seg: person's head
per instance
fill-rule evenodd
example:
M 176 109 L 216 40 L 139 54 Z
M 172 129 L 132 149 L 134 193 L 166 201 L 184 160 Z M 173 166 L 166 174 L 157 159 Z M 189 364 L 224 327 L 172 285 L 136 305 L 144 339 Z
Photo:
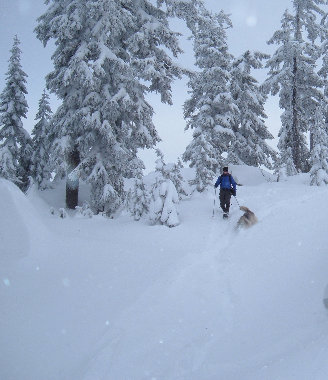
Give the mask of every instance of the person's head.
M 223 173 L 228 173 L 228 167 L 223 167 Z

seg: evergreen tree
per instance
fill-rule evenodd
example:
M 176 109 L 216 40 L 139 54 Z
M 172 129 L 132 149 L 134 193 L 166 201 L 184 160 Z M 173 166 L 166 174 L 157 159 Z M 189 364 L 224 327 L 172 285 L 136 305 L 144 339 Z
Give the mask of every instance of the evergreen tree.
M 293 161 L 291 147 L 288 147 L 286 153 L 285 151 L 285 155 L 279 154 L 277 160 L 275 164 L 275 168 L 274 172 L 277 176 L 277 182 L 279 182 L 283 180 L 288 180 L 286 179 L 290 176 L 296 175 L 298 173 L 296 169 Z
M 170 171 L 168 167 L 165 163 L 163 153 L 157 148 L 156 153 L 158 157 L 156 161 L 155 173 L 156 175 L 155 182 L 152 187 L 151 203 L 150 204 L 149 217 L 152 223 L 158 223 L 173 227 L 179 225 L 178 213 L 176 208 L 179 201 L 179 197 L 174 184 L 170 178 Z
M 141 175 L 139 175 L 135 180 L 133 191 L 131 193 L 129 201 L 130 209 L 133 216 L 136 221 L 140 220 L 142 216 L 149 213 L 150 195 L 148 191 Z
M 313 148 L 311 152 L 311 160 L 310 158 L 311 168 L 310 172 L 311 180 L 311 185 L 315 185 L 319 186 L 324 184 L 328 184 L 328 137 L 327 124 L 324 117 L 321 107 L 318 107 L 315 116 L 315 122 L 312 127 L 313 139 Z
M 155 224 L 158 223 L 165 225 L 169 227 L 173 227 L 177 226 L 180 222 L 178 217 L 177 206 L 179 199 L 176 189 L 173 183 L 170 179 L 161 179 L 157 179 L 157 180 L 152 193 L 152 201 L 150 205 L 150 213 L 149 213 L 151 222 Z
M 322 19 L 321 38 L 321 45 L 320 49 L 322 58 L 322 64 L 320 69 L 318 72 L 323 82 L 323 95 L 322 108 L 325 118 L 327 124 L 328 122 L 328 14 Z
M 113 216 L 114 212 L 118 209 L 121 204 L 120 199 L 118 195 L 118 191 L 110 184 L 116 181 L 114 179 L 112 180 L 109 176 L 108 170 L 106 168 L 106 164 L 103 160 L 103 157 L 99 154 L 94 159 L 94 164 L 91 165 L 88 163 L 92 169 L 91 174 L 88 173 L 88 179 L 91 184 L 91 207 L 93 212 L 97 214 L 101 212 L 102 213 L 108 216 Z M 79 174 L 75 171 L 71 171 L 72 181 L 78 181 Z M 123 182 L 119 185 L 123 187 Z
M 26 118 L 28 107 L 25 96 L 27 92 L 25 84 L 27 75 L 22 69 L 21 62 L 21 51 L 19 47 L 20 42 L 17 36 L 15 36 L 10 56 L 8 70 L 6 74 L 6 84 L 4 89 L 0 96 L 0 176 L 12 181 L 24 191 L 28 188 L 29 182 L 30 159 L 32 150 L 31 143 L 31 139 L 28 133 L 23 127 L 22 118 Z
M 308 162 L 309 152 L 305 135 L 313 121 L 314 111 L 322 99 L 320 89 L 322 83 L 319 77 L 315 72 L 315 67 L 318 56 L 318 50 L 314 43 L 320 29 L 315 21 L 315 12 L 320 12 L 316 4 L 322 3 L 321 0 L 293 0 L 295 12 L 294 16 L 285 11 L 282 21 L 282 29 L 274 33 L 269 43 L 281 45 L 268 61 L 269 77 L 264 84 L 265 89 L 275 95 L 279 93 L 280 100 L 279 105 L 284 111 L 281 117 L 282 125 L 279 134 L 279 142 L 278 147 L 281 154 L 281 162 L 285 164 L 292 159 L 295 170 L 304 172 L 308 170 Z M 291 176 L 294 171 L 291 167 L 287 174 Z M 307 39 L 302 35 L 303 30 L 307 31 Z
M 159 149 L 157 148 L 155 151 L 157 158 L 155 162 L 155 173 L 157 177 L 158 178 L 165 179 L 169 179 L 169 172 L 168 172 L 166 164 L 164 160 L 164 156 L 163 152 Z
M 266 115 L 264 109 L 266 98 L 261 91 L 259 86 L 255 78 L 251 76 L 251 69 L 257 69 L 262 68 L 262 60 L 269 57 L 258 52 L 253 53 L 247 51 L 239 58 L 234 60 L 231 72 L 231 92 L 235 103 L 238 109 L 238 116 L 234 128 L 235 136 L 235 140 L 229 151 L 228 161 L 237 164 L 245 164 L 251 166 L 258 166 L 263 165 L 270 169 L 272 168 L 272 162 L 275 158 L 275 153 L 273 149 L 268 146 L 265 140 L 274 138 L 269 132 L 265 124 Z
M 185 188 L 185 182 L 181 172 L 181 170 L 183 167 L 180 157 L 177 162 L 178 163 L 174 163 L 169 173 L 170 173 L 170 178 L 172 181 L 175 187 L 178 194 L 180 200 L 184 197 L 188 196 L 188 194 Z
M 156 149 L 156 154 L 158 158 L 156 161 L 155 172 L 158 177 L 165 179 L 171 180 L 175 187 L 179 197 L 179 200 L 188 195 L 184 187 L 184 180 L 180 170 L 184 167 L 183 166 L 179 158 L 177 163 L 172 163 L 166 164 L 164 160 L 164 156 L 160 149 Z
M 228 51 L 226 29 L 231 26 L 230 18 L 222 12 L 218 15 L 214 15 L 203 9 L 199 14 L 193 33 L 194 50 L 196 59 L 196 66 L 201 70 L 191 75 L 188 85 L 190 88 L 191 98 L 184 103 L 184 115 L 187 120 L 187 128 L 194 129 L 192 142 L 187 147 L 182 160 L 190 162 L 190 167 L 196 167 L 196 177 L 194 182 L 197 186 L 198 191 L 203 191 L 212 181 L 218 168 L 225 163 L 224 155 L 228 152 L 235 139 L 233 128 L 237 110 L 235 106 L 229 90 L 231 60 L 231 56 Z
M 316 67 L 317 63 L 316 60 L 320 57 L 321 53 L 320 48 L 316 42 L 319 37 L 322 37 L 323 33 L 327 33 L 326 29 L 322 22 L 322 17 L 326 16 L 326 12 L 319 6 L 327 4 L 326 0 L 293 0 L 293 5 L 295 10 L 297 35 L 300 37 L 303 29 L 306 33 L 306 37 L 310 42 L 310 46 L 308 55 L 314 60 L 310 62 L 312 66 L 309 70 L 309 81 L 308 86 L 313 87 L 310 90 L 309 98 L 304 100 L 307 111 L 311 111 L 307 115 L 307 122 L 308 126 L 306 131 L 310 133 L 310 152 L 312 151 L 313 145 L 313 130 L 311 127 L 315 122 L 315 115 L 317 107 L 323 102 L 323 95 L 321 89 L 324 85 L 321 77 L 316 74 Z M 308 164 L 306 169 L 310 169 Z M 313 72 L 311 74 L 311 68 Z
M 35 119 L 37 122 L 32 132 L 33 142 L 33 151 L 31 161 L 31 175 L 40 190 L 47 189 L 50 185 L 50 181 L 53 169 L 53 165 L 50 156 L 50 152 L 52 143 L 51 134 L 51 124 L 52 112 L 49 101 L 49 96 L 44 89 L 44 91 L 39 102 L 39 108 Z
M 162 201 L 162 205 L 160 213 L 161 214 L 160 218 L 160 222 L 165 225 L 171 228 L 176 226 L 180 224 L 178 214 L 177 207 L 179 200 L 178 194 L 174 185 L 171 180 L 167 180 L 163 182 L 159 190 L 159 197 L 161 197 L 157 199 Z
M 212 182 L 215 175 L 215 170 L 217 163 L 217 159 L 215 154 L 213 145 L 211 143 L 211 138 L 210 134 L 201 131 L 201 128 L 196 128 L 193 133 L 193 138 L 191 142 L 188 146 L 182 158 L 186 161 L 190 160 L 190 167 L 195 169 L 195 178 L 189 181 L 191 186 L 196 186 L 197 191 L 202 192 L 206 189 L 208 185 Z
M 178 45 L 177 34 L 170 30 L 166 13 L 149 1 L 143 0 L 134 1 L 80 0 L 48 0 L 48 9 L 38 20 L 37 37 L 46 45 L 51 39 L 55 40 L 57 48 L 53 56 L 54 70 L 47 77 L 47 87 L 62 100 L 62 104 L 54 115 L 56 156 L 65 157 L 68 173 L 66 202 L 68 207 L 73 208 L 77 205 L 78 195 L 78 180 L 81 178 L 91 183 L 92 193 L 92 205 L 96 212 L 112 212 L 121 204 L 124 197 L 123 182 L 124 178 L 132 176 L 143 167 L 143 163 L 137 159 L 137 149 L 142 148 L 151 148 L 160 140 L 152 122 L 153 110 L 145 98 L 148 91 L 158 92 L 164 102 L 171 103 L 171 84 L 174 78 L 180 76 L 181 69 L 174 64 L 168 52 L 175 56 L 181 51 Z M 112 202 L 111 207 L 106 204 Z

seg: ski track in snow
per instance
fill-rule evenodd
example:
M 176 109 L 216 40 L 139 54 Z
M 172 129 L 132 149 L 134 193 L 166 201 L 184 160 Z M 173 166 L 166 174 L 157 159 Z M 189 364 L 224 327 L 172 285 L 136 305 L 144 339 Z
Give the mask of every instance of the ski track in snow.
M 210 230 L 206 232 L 206 243 L 204 247 L 199 247 L 199 251 L 190 253 L 180 258 L 174 268 L 160 278 L 127 309 L 121 318 L 125 323 L 114 326 L 112 332 L 104 336 L 90 359 L 89 368 L 85 371 L 83 380 L 104 379 L 116 379 L 119 374 L 112 371 L 110 363 L 121 359 L 117 357 L 115 345 L 120 341 L 129 340 L 130 333 L 125 327 L 131 324 L 130 317 L 135 310 L 143 310 L 139 320 L 146 318 L 150 320 L 166 311 L 160 311 L 163 305 L 158 303 L 163 288 L 168 288 L 166 296 L 167 300 L 163 304 L 177 310 L 177 318 L 179 313 L 183 314 L 183 309 L 176 305 L 181 302 L 183 295 L 179 296 L 179 292 L 185 292 L 185 287 L 188 283 L 191 289 L 190 296 L 192 301 L 196 296 L 200 306 L 209 303 L 208 293 L 212 295 L 215 305 L 214 309 L 220 311 L 209 325 L 218 323 L 225 334 L 229 334 L 233 328 L 232 312 L 235 307 L 233 294 L 229 286 L 229 279 L 225 272 L 229 259 L 227 248 L 236 233 L 234 229 L 235 221 L 234 212 L 228 221 L 220 219 L 221 214 L 216 213 L 215 217 L 211 220 L 206 214 L 204 220 L 199 221 L 201 225 L 210 226 Z M 206 318 L 197 339 L 193 339 L 179 347 L 171 346 L 169 350 L 172 356 L 180 359 L 172 368 L 166 370 L 164 379 L 183 379 L 191 371 L 197 371 L 204 363 L 209 353 L 217 342 L 213 337 L 209 327 L 206 327 Z M 164 336 L 173 335 L 177 332 L 169 326 Z M 195 323 L 191 320 L 185 322 L 185 316 L 180 319 L 180 324 Z M 199 283 L 205 284 L 204 289 L 197 289 Z M 134 323 L 138 325 L 138 317 L 133 315 Z M 104 365 L 104 358 L 111 358 L 107 365 Z M 133 358 L 129 359 L 137 366 L 138 360 Z M 134 330 L 138 331 L 138 327 L 134 326 Z M 153 331 L 155 336 L 159 331 Z M 200 312 L 207 313 L 207 309 Z M 136 378 L 144 378 L 140 376 L 136 375 Z M 150 311 L 148 305 L 152 305 Z M 174 320 L 169 323 L 175 324 Z M 146 376 L 145 379 L 152 378 Z

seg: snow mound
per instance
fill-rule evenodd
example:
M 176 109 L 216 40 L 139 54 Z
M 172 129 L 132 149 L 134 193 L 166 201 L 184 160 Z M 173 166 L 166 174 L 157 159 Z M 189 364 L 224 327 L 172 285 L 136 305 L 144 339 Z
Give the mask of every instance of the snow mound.
M 229 170 L 232 175 L 237 183 L 244 185 L 251 186 L 256 186 L 268 182 L 272 182 L 276 181 L 274 176 L 268 172 L 257 167 L 254 167 L 242 165 L 230 165 Z
M 37 240 L 37 235 L 44 233 L 44 227 L 39 218 L 33 206 L 24 194 L 20 190 L 19 188 L 12 183 L 4 179 L 0 179 L 0 208 L 2 215 L 0 219 L 0 239 L 1 243 L 0 252 L 0 259 L 9 258 L 14 258 L 26 256 L 31 248 L 32 243 Z

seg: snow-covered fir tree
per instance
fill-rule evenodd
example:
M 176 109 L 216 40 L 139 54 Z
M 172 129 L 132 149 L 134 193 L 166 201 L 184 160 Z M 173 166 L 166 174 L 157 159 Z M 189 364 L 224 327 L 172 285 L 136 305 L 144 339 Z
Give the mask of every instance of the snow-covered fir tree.
M 188 195 L 186 188 L 186 184 L 182 175 L 181 170 L 184 167 L 179 157 L 176 163 L 170 163 L 166 164 L 164 160 L 164 155 L 160 149 L 156 149 L 157 160 L 156 161 L 155 172 L 158 177 L 171 180 L 174 185 L 179 196 L 179 200 Z
M 28 133 L 23 127 L 22 118 L 26 118 L 28 107 L 25 96 L 27 94 L 26 85 L 26 80 L 27 74 L 22 70 L 21 61 L 20 41 L 15 35 L 12 49 L 10 50 L 11 54 L 9 61 L 8 70 L 6 74 L 6 82 L 5 87 L 0 96 L 0 176 L 12 181 L 24 191 L 28 189 L 29 181 L 30 159 L 32 151 L 32 141 Z
M 47 11 L 38 19 L 37 36 L 45 45 L 53 39 L 57 47 L 53 56 L 54 70 L 47 77 L 47 87 L 63 101 L 53 119 L 56 139 L 54 144 L 56 155 L 65 158 L 68 172 L 67 189 L 67 206 L 73 209 L 77 204 L 79 177 L 91 183 L 92 193 L 92 206 L 96 212 L 112 213 L 122 202 L 124 197 L 123 178 L 132 176 L 143 167 L 143 163 L 137 158 L 137 149 L 142 148 L 151 148 L 160 140 L 152 121 L 153 110 L 145 98 L 148 91 L 158 92 L 164 102 L 171 103 L 171 83 L 181 72 L 180 68 L 173 62 L 172 57 L 180 53 L 177 36 L 169 27 L 167 13 L 148 1 L 66 0 L 49 0 Z M 106 202 L 113 202 L 110 207 Z
M 271 44 L 275 43 L 281 45 L 268 61 L 266 66 L 269 68 L 269 78 L 267 78 L 263 86 L 266 91 L 270 91 L 274 95 L 279 94 L 280 99 L 279 104 L 284 111 L 281 117 L 282 125 L 278 135 L 279 139 L 278 147 L 280 151 L 279 163 L 281 167 L 285 167 L 288 161 L 292 158 L 293 164 L 293 170 L 289 170 L 284 174 L 289 175 L 294 175 L 297 170 L 301 168 L 301 157 L 307 157 L 308 152 L 304 135 L 305 129 L 300 130 L 297 113 L 300 112 L 300 108 L 295 106 L 298 99 L 296 91 L 296 78 L 294 74 L 297 62 L 296 57 L 296 45 L 294 41 L 294 30 L 293 25 L 294 19 L 292 15 L 286 10 L 282 19 L 282 25 L 281 30 L 276 31 L 268 43 Z M 292 153 L 292 157 L 288 156 Z
M 279 105 L 284 111 L 281 117 L 282 125 L 279 135 L 280 162 L 289 167 L 287 175 L 293 175 L 295 171 L 300 172 L 308 171 L 309 167 L 308 159 L 310 154 L 305 135 L 309 130 L 310 126 L 313 122 L 314 113 L 317 106 L 322 100 L 320 89 L 322 85 L 320 78 L 315 71 L 316 60 L 318 59 L 318 49 L 314 42 L 318 36 L 320 29 L 316 20 L 316 15 L 320 14 L 320 9 L 317 5 L 323 2 L 320 0 L 293 0 L 295 15 L 291 15 L 287 10 L 283 15 L 281 29 L 276 31 L 268 43 L 280 46 L 266 64 L 269 69 L 269 76 L 264 84 L 264 88 L 273 95 L 279 94 Z M 286 164 L 291 158 L 293 162 L 293 168 Z M 307 35 L 303 36 L 306 30 Z
M 320 48 L 322 61 L 320 71 L 319 69 L 318 73 L 322 79 L 323 83 L 323 101 L 321 105 L 321 110 L 322 108 L 325 118 L 327 124 L 328 122 L 328 14 L 326 14 L 322 21 L 321 36 L 321 44 Z
M 155 173 L 157 178 L 164 179 L 169 179 L 170 177 L 170 170 L 167 166 L 164 159 L 164 155 L 162 151 L 161 150 L 157 148 L 155 151 L 157 158 L 155 162 Z
M 311 166 L 310 174 L 311 178 L 311 185 L 315 185 L 319 186 L 321 185 L 328 184 L 328 128 L 323 111 L 319 106 L 315 114 L 315 121 L 312 127 L 313 141 L 313 148 L 311 152 L 310 162 Z
M 238 109 L 238 115 L 236 118 L 236 124 L 233 128 L 235 133 L 235 141 L 230 147 L 228 157 L 228 161 L 235 164 L 245 164 L 251 166 L 258 166 L 263 165 L 270 169 L 276 156 L 275 152 L 266 142 L 267 139 L 273 139 L 272 135 L 268 130 L 265 124 L 266 115 L 264 109 L 266 97 L 261 91 L 256 79 L 251 74 L 251 69 L 258 69 L 262 68 L 262 60 L 269 57 L 259 52 L 254 53 L 247 51 L 241 56 L 233 61 L 231 73 L 231 91 L 235 104 Z
M 129 208 L 131 213 L 136 221 L 140 220 L 140 218 L 149 213 L 150 197 L 151 196 L 144 182 L 141 173 L 135 180 L 134 186 L 130 194 L 129 201 Z
M 175 187 L 172 181 L 168 179 L 160 183 L 160 185 L 156 186 L 153 193 L 154 198 L 150 208 L 150 220 L 154 223 L 160 223 L 169 227 L 174 227 L 180 224 L 177 209 L 177 205 L 179 202 L 179 198 Z
M 308 120 L 308 126 L 307 131 L 310 135 L 310 141 L 309 148 L 311 153 L 313 146 L 313 131 L 312 127 L 315 122 L 315 115 L 317 107 L 321 107 L 324 101 L 322 87 L 324 87 L 324 83 L 320 75 L 317 75 L 317 64 L 321 54 L 321 50 L 317 43 L 317 39 L 322 37 L 323 33 L 328 33 L 322 20 L 328 14 L 320 7 L 327 4 L 326 0 L 293 0 L 293 5 L 295 10 L 296 20 L 296 24 L 299 28 L 297 33 L 300 37 L 303 29 L 303 35 L 306 34 L 306 38 L 310 41 L 309 55 L 313 61 L 309 63 L 312 65 L 313 74 L 311 76 L 311 67 L 309 70 L 309 81 L 308 86 L 312 88 L 310 94 L 306 94 L 311 96 L 304 101 L 308 111 L 310 111 L 307 116 Z
M 52 112 L 50 105 L 49 96 L 45 89 L 39 102 L 39 107 L 35 119 L 37 122 L 34 127 L 32 133 L 33 147 L 33 151 L 31 159 L 31 175 L 38 188 L 42 190 L 48 188 L 50 185 L 50 181 L 53 169 L 53 165 L 50 154 L 52 142 L 51 122 Z
M 109 172 L 106 167 L 106 162 L 103 161 L 103 157 L 99 153 L 94 159 L 94 163 L 91 165 L 88 163 L 92 170 L 90 174 L 88 172 L 88 180 L 91 184 L 91 192 L 90 196 L 92 211 L 97 214 L 102 213 L 108 216 L 113 216 L 114 212 L 118 209 L 121 204 L 120 198 L 118 196 L 118 191 L 122 192 L 123 189 L 116 190 L 112 185 L 114 179 L 109 178 Z M 70 174 L 74 176 L 72 179 L 76 181 L 80 175 L 74 171 Z M 123 182 L 119 185 L 123 187 Z
M 195 183 L 198 191 L 202 191 L 212 182 L 218 168 L 225 164 L 224 156 L 235 139 L 233 128 L 237 110 L 234 104 L 229 88 L 231 62 L 232 58 L 228 51 L 226 29 L 231 26 L 230 18 L 222 12 L 218 15 L 210 13 L 203 9 L 198 15 L 197 22 L 193 31 L 193 42 L 196 61 L 195 63 L 199 70 L 191 75 L 188 85 L 191 96 L 184 104 L 184 115 L 187 121 L 187 128 L 193 129 L 193 138 L 183 154 L 183 160 L 190 163 L 190 167 L 194 167 L 196 171 Z
M 291 147 L 288 147 L 284 155 L 283 156 L 280 152 L 279 154 L 276 161 L 274 169 L 274 172 L 277 176 L 277 181 L 279 182 L 285 180 L 287 181 L 288 177 L 291 176 L 295 175 L 298 173 L 295 167 L 293 160 L 292 152 Z
M 170 169 L 169 176 L 173 183 L 175 187 L 179 197 L 179 200 L 183 199 L 183 197 L 187 197 L 188 193 L 186 189 L 186 185 L 185 181 L 181 172 L 183 165 L 180 158 L 178 158 L 178 161 L 172 165 L 172 168 Z
M 169 169 L 165 163 L 163 154 L 158 148 L 156 152 L 158 159 L 156 160 L 155 175 L 156 173 L 155 182 L 152 187 L 149 213 L 149 217 L 152 223 L 156 224 L 157 223 L 163 224 L 172 227 L 177 226 L 179 223 L 177 208 L 179 201 L 179 197 L 174 184 L 170 178 Z

